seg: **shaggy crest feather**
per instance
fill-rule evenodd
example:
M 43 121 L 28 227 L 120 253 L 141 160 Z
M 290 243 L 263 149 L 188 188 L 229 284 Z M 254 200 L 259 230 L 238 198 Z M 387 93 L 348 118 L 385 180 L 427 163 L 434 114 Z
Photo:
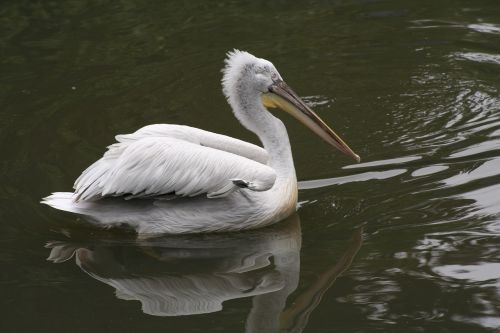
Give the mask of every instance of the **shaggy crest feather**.
M 229 99 L 231 94 L 230 92 L 235 83 L 242 72 L 242 69 L 245 65 L 257 62 L 260 59 L 245 51 L 241 51 L 237 49 L 235 49 L 226 53 L 226 59 L 224 60 L 225 66 L 222 70 L 223 76 L 222 80 L 223 92 L 226 98 Z

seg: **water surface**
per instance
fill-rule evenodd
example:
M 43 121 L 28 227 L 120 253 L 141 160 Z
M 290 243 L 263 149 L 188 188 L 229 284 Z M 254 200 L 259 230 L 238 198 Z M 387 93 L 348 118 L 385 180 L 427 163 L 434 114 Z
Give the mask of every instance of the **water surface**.
M 128 1 L 7 1 L 0 4 L 0 245 L 1 332 L 148 332 L 152 331 L 193 332 L 293 331 L 314 332 L 496 332 L 500 326 L 500 10 L 499 1 L 290 1 L 146 2 Z M 272 61 L 286 80 L 362 157 L 362 163 L 354 165 L 292 119 L 277 112 L 289 130 L 300 186 L 298 215 L 270 229 L 221 237 L 161 238 L 147 242 L 124 232 L 103 232 L 84 226 L 77 217 L 39 205 L 39 199 L 53 191 L 70 190 L 74 179 L 112 143 L 114 136 L 153 123 L 186 124 L 256 142 L 256 138 L 237 123 L 219 90 L 223 55 L 232 48 L 243 49 Z M 192 290 L 207 290 L 195 296 Z

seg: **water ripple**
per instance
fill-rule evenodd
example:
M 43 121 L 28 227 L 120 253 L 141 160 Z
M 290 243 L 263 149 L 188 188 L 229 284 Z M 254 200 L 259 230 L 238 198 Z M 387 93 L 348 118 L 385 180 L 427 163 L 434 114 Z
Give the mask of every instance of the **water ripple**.
M 443 181 L 447 186 L 456 186 L 465 184 L 476 180 L 498 175 L 500 172 L 499 168 L 500 162 L 500 157 L 495 158 L 485 162 L 479 166 L 467 172 L 462 172 L 458 174 L 448 178 Z
M 481 23 L 483 24 L 470 24 L 466 27 L 477 32 L 486 33 L 496 34 L 500 34 L 500 27 L 497 26 L 493 24 L 485 23 Z
M 500 65 L 500 55 L 492 54 L 477 52 L 459 52 L 454 54 L 455 57 L 459 59 L 464 59 L 477 62 L 484 63 L 488 63 Z
M 473 191 L 467 192 L 457 196 L 462 198 L 474 200 L 475 202 L 474 206 L 475 210 L 472 215 L 483 215 L 487 216 L 496 215 L 500 214 L 500 184 L 494 185 L 478 189 Z
M 401 157 L 390 159 L 381 160 L 363 163 L 348 165 L 343 167 L 343 169 L 354 169 L 371 167 L 380 166 L 392 165 L 396 164 L 396 165 L 405 163 L 421 159 L 423 157 L 421 156 L 404 156 L 406 157 Z
M 359 182 L 371 180 L 381 180 L 391 178 L 403 174 L 408 170 L 404 169 L 395 169 L 393 170 L 384 171 L 376 172 L 368 172 L 352 175 L 347 176 L 304 181 L 299 181 L 298 186 L 300 190 L 320 188 L 333 185 L 338 185 L 355 182 Z
M 424 167 L 413 171 L 411 175 L 414 177 L 418 177 L 423 176 L 434 174 L 448 169 L 449 167 L 445 165 L 431 165 L 433 166 Z
M 330 107 L 332 103 L 333 105 L 334 99 L 319 95 L 315 95 L 311 96 L 305 96 L 301 98 L 306 102 L 306 104 L 312 108 L 320 106 L 323 106 Z
M 500 149 L 500 139 L 495 139 L 497 140 L 492 140 L 483 142 L 466 147 L 450 155 L 449 158 L 458 158 L 471 156 L 495 150 Z

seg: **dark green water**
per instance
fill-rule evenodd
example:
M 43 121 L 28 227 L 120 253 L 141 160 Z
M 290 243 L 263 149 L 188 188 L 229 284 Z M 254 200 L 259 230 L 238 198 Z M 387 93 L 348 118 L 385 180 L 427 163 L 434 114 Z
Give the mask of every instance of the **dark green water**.
M 256 1 L 175 1 L 5 1 L 0 4 L 0 289 L 0 332 L 272 332 L 277 331 L 306 332 L 497 332 L 500 326 L 500 9 L 498 0 L 454 1 Z M 289 130 L 298 178 L 303 181 L 299 196 L 302 206 L 295 217 L 272 228 L 236 235 L 171 238 L 137 242 L 131 234 L 93 230 L 78 223 L 76 217 L 39 204 L 40 198 L 54 191 L 68 191 L 78 174 L 101 155 L 116 133 L 128 133 L 150 123 L 176 123 L 194 126 L 256 142 L 256 138 L 237 123 L 220 91 L 220 71 L 225 52 L 235 47 L 271 60 L 290 85 L 311 104 L 326 122 L 332 125 L 364 160 L 355 166 L 293 120 L 283 116 Z

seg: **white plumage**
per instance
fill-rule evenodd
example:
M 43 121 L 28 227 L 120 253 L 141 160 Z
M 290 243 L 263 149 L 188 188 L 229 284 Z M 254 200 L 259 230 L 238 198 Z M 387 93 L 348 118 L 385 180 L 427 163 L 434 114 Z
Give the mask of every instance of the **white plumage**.
M 228 137 L 185 126 L 171 125 L 151 125 L 141 129 L 134 134 L 117 136 L 118 143 L 111 146 L 106 154 L 81 174 L 74 184 L 76 201 L 98 199 L 104 196 L 123 196 L 127 198 L 148 197 L 159 197 L 172 194 L 191 197 L 203 194 L 210 198 L 224 197 L 239 187 L 233 183 L 233 179 L 243 179 L 253 184 L 255 190 L 265 191 L 272 187 L 276 178 L 276 172 L 270 167 L 260 162 L 265 162 L 267 153 L 260 147 Z
M 110 146 L 104 156 L 85 170 L 74 184 L 75 193 L 56 193 L 46 198 L 42 202 L 59 209 L 86 215 L 102 226 L 127 224 L 140 233 L 179 233 L 229 231 L 255 228 L 276 222 L 295 212 L 297 200 L 297 184 L 291 150 L 285 126 L 264 107 L 280 107 L 298 119 L 328 142 L 343 152 L 359 160 L 358 156 L 286 85 L 271 62 L 257 58 L 248 53 L 235 50 L 229 53 L 223 73 L 223 91 L 235 115 L 241 124 L 258 136 L 264 148 L 230 137 L 186 126 L 161 124 L 146 126 L 132 134 L 116 136 L 117 142 Z M 117 204 L 132 199 L 126 214 L 107 214 L 115 209 Z

